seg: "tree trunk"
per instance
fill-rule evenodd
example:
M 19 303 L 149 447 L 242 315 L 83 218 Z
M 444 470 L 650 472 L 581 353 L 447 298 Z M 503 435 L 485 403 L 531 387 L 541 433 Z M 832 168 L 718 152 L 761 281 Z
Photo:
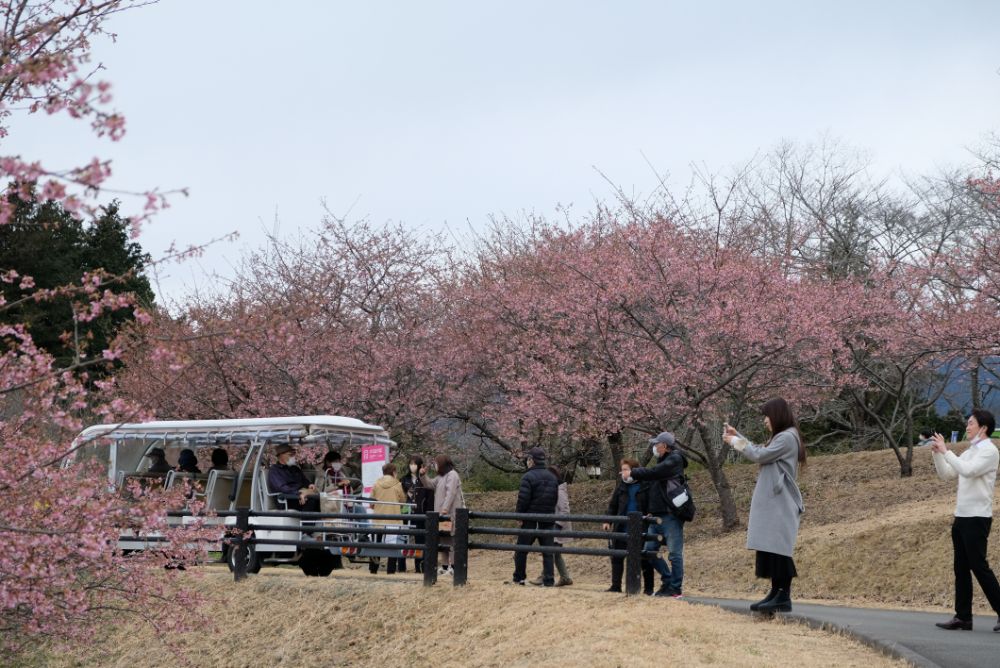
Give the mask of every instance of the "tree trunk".
M 907 420 L 905 433 L 907 438 L 906 453 L 902 463 L 900 473 L 901 477 L 912 477 L 913 471 L 912 465 L 913 457 L 914 432 L 912 415 L 910 415 Z
M 623 438 L 621 432 L 614 432 L 616 433 L 609 434 L 607 438 L 611 454 L 612 464 L 612 471 L 617 472 L 621 460 L 624 459 L 624 449 Z
M 905 456 L 901 447 L 894 439 L 889 439 L 888 444 L 896 456 L 900 467 L 900 477 L 912 477 L 912 443 L 907 448 L 907 453 Z
M 731 487 L 723 470 L 724 458 L 721 454 L 721 448 L 716 448 L 707 427 L 702 424 L 697 428 L 704 446 L 705 462 L 720 502 L 720 515 L 724 531 L 731 531 L 736 529 L 741 525 Z
M 911 461 L 905 461 L 900 464 L 900 476 L 903 478 L 912 477 L 913 473 Z
M 970 391 L 971 405 L 973 410 L 977 410 L 982 408 L 982 398 L 980 388 L 980 371 L 982 364 L 982 358 L 977 356 L 973 360 L 973 366 L 970 372 Z

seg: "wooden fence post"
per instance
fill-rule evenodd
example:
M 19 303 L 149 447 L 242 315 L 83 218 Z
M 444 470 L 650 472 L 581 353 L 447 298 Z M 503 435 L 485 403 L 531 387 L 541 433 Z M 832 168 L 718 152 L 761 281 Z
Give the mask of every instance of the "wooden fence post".
M 455 512 L 452 550 L 454 550 L 453 586 L 463 586 L 467 583 L 468 567 L 469 519 L 469 512 L 467 508 L 458 508 Z
M 641 588 L 641 560 L 644 541 L 642 516 L 640 512 L 628 512 L 627 529 L 626 586 L 626 594 L 630 596 L 639 595 Z
M 249 508 L 240 508 L 237 513 L 236 526 L 237 531 L 236 542 L 231 548 L 234 552 L 234 581 L 237 582 L 247 578 L 248 552 L 249 550 L 246 536 L 249 530 Z
M 427 512 L 426 516 L 425 531 L 426 529 L 425 543 L 423 547 L 423 582 L 424 586 L 433 586 L 437 581 L 439 533 L 439 514 L 435 512 Z

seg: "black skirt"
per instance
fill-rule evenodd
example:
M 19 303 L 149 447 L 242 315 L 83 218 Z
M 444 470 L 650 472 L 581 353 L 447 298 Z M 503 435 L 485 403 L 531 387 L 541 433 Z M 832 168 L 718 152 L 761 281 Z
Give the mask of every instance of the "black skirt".
M 797 576 L 796 568 L 793 560 L 791 557 L 763 551 L 756 551 L 756 557 L 755 572 L 757 577 L 779 580 L 789 580 Z

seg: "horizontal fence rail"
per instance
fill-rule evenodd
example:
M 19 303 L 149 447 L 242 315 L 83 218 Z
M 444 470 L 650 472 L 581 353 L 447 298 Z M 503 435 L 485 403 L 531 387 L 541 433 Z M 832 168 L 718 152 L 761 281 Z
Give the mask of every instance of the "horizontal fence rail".
M 505 520 L 551 522 L 561 521 L 618 524 L 622 524 L 628 522 L 629 516 L 585 515 L 579 515 L 569 514 L 565 515 L 545 514 L 483 512 L 467 511 L 470 519 Z M 641 517 L 642 521 L 650 523 L 660 523 L 660 519 L 652 516 Z
M 219 526 L 223 534 L 223 550 L 228 556 L 236 582 L 247 578 L 249 562 L 256 557 L 257 547 L 286 546 L 297 548 L 289 559 L 278 563 L 295 562 L 310 550 L 363 550 L 403 554 L 418 551 L 423 555 L 423 582 L 427 587 L 436 584 L 439 557 L 442 550 L 452 550 L 453 586 L 464 586 L 468 580 L 468 558 L 470 550 L 503 551 L 514 553 L 564 554 L 625 559 L 626 593 L 631 596 L 639 594 L 641 582 L 641 559 L 656 555 L 656 550 L 644 550 L 646 543 L 662 543 L 663 536 L 649 531 L 649 525 L 660 523 L 661 519 L 632 512 L 625 516 L 577 514 L 563 515 L 528 513 L 476 512 L 461 507 L 451 518 L 431 511 L 425 514 L 380 514 L 361 512 L 252 511 L 245 509 L 194 514 L 189 511 L 170 512 L 168 516 L 174 518 L 208 519 L 215 517 L 236 519 Z M 559 530 L 554 527 L 556 521 L 607 524 L 610 530 Z M 491 536 L 538 539 L 550 544 L 520 544 L 512 542 L 481 542 L 469 539 L 474 536 Z M 557 539 L 586 539 L 607 541 L 608 547 L 588 547 L 553 543 Z M 423 542 L 392 543 L 362 539 L 392 536 L 416 537 Z M 296 538 L 282 538 L 257 532 L 296 533 Z M 485 525 L 490 522 L 521 522 L 521 527 Z M 450 520 L 451 531 L 441 532 L 439 527 L 442 520 Z M 274 524 L 271 519 L 295 519 L 295 524 Z M 150 542 L 162 539 L 135 537 Z M 123 535 L 122 540 L 133 540 Z

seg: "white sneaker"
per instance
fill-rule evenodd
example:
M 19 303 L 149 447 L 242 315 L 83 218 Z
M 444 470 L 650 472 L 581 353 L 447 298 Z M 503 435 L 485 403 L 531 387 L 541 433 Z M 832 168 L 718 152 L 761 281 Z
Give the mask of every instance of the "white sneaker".
M 438 575 L 453 575 L 453 568 L 450 566 L 442 566 L 438 568 Z

